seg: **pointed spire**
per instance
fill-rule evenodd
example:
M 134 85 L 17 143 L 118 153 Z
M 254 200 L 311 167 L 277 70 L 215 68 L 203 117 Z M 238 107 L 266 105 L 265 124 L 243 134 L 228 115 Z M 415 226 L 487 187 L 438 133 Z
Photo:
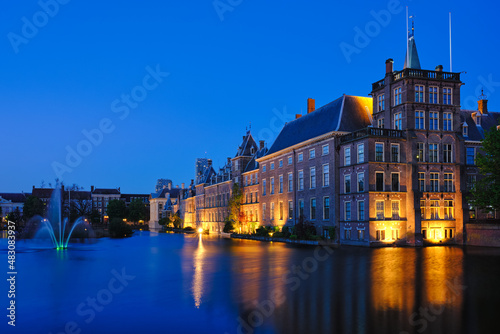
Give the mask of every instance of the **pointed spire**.
M 408 45 L 406 57 L 405 56 L 404 68 L 421 69 L 419 58 L 414 37 L 414 24 L 413 15 L 409 17 L 412 18 L 412 26 L 411 31 L 408 31 L 408 42 L 407 40 Z

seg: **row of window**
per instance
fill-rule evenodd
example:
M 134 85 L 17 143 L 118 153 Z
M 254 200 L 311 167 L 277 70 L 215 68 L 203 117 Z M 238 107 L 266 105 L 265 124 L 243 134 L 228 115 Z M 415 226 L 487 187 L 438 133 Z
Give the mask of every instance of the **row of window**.
M 222 194 L 211 196 L 207 196 L 205 199 L 205 207 L 213 207 L 226 206 L 229 202 L 230 194 L 228 193 L 224 193 L 226 194 Z
M 322 220 L 330 220 L 330 197 L 326 196 L 327 197 L 323 197 L 323 211 Z M 317 202 L 316 198 L 311 198 L 309 205 L 309 220 L 317 220 Z M 288 215 L 287 219 L 291 221 L 294 217 L 293 201 L 288 201 Z M 277 219 L 284 220 L 284 206 L 283 202 L 278 202 L 278 215 Z M 298 217 L 304 216 L 304 200 L 299 198 L 298 203 Z M 271 201 L 269 216 L 270 220 L 275 220 L 275 203 Z M 262 208 L 262 216 L 266 218 L 267 203 L 263 203 Z
M 428 97 L 428 103 L 435 104 L 439 104 L 442 100 L 442 104 L 451 105 L 452 103 L 452 88 L 442 88 L 442 95 L 439 94 L 439 88 L 435 86 L 428 87 L 428 96 L 425 92 L 425 87 L 422 85 L 415 85 L 415 97 L 414 102 L 425 103 Z M 402 87 L 398 87 L 393 90 L 393 106 L 397 105 L 402 104 Z M 377 96 L 377 111 L 380 112 L 385 110 L 385 94 L 381 94 Z
M 254 185 L 254 184 L 258 184 L 258 174 L 252 174 L 250 175 L 246 175 L 245 178 L 245 186 Z
M 439 200 L 430 200 L 430 205 L 429 210 L 426 206 L 426 201 L 421 199 L 420 203 L 421 213 L 421 219 L 430 219 L 434 220 L 439 219 L 454 219 L 454 205 L 453 200 L 444 200 L 444 206 L 443 211 L 440 210 Z
M 435 143 L 429 143 L 428 146 L 429 155 L 428 158 L 428 162 L 435 163 L 440 163 L 439 154 L 439 144 Z M 453 148 L 452 144 L 442 144 L 442 163 L 453 163 Z M 417 153 L 416 160 L 419 162 L 426 162 L 425 148 L 425 144 L 422 142 L 417 142 Z
M 392 239 L 388 239 L 391 237 L 386 238 L 386 230 L 384 229 L 378 229 L 380 230 L 376 230 L 376 240 L 379 241 L 393 240 L 398 240 L 399 238 L 399 230 L 397 229 L 391 229 L 391 233 Z M 344 234 L 343 239 L 346 240 L 355 240 L 351 238 L 354 236 L 351 233 L 351 228 L 345 228 L 344 230 Z M 363 228 L 358 228 L 357 231 L 357 240 L 362 241 L 364 240 L 365 236 L 365 229 Z
M 324 164 L 322 167 L 322 186 L 327 188 L 330 184 L 330 175 L 329 164 Z M 310 189 L 315 189 L 317 184 L 316 177 L 316 167 L 310 167 L 309 178 L 309 183 Z M 304 190 L 304 171 L 299 169 L 298 174 L 297 186 L 297 190 Z M 292 193 L 293 189 L 293 173 L 288 173 L 287 185 L 288 187 L 287 191 Z M 278 193 L 284 193 L 284 176 L 279 174 L 278 189 Z M 272 177 L 268 180 L 270 181 L 269 190 L 270 195 L 275 194 L 275 179 L 276 178 Z M 263 178 L 262 183 L 262 195 L 266 197 L 267 191 L 267 180 Z
M 322 146 L 322 155 L 324 156 L 329 154 L 329 145 L 327 144 Z M 314 159 L 316 156 L 316 149 L 310 149 L 309 152 L 309 159 Z M 302 162 L 304 158 L 304 156 L 303 152 L 301 152 L 297 154 L 297 162 Z M 287 161 L 288 165 L 292 165 L 293 161 L 293 160 L 292 156 L 288 156 Z M 278 160 L 278 167 L 281 168 L 283 167 L 283 159 Z M 270 162 L 270 170 L 274 170 L 275 168 L 275 164 L 274 162 Z M 262 165 L 262 171 L 265 172 L 267 171 L 267 167 L 266 165 Z
M 435 111 L 429 111 L 429 130 L 440 130 L 439 125 L 439 112 Z M 453 114 L 450 112 L 443 112 L 443 131 L 453 131 Z M 425 118 L 426 112 L 422 111 L 415 111 L 415 129 L 424 130 L 425 128 Z M 396 126 L 396 124 L 394 129 L 398 129 Z
M 418 183 L 419 191 L 424 192 L 440 192 L 440 183 L 439 173 L 435 172 L 430 172 L 430 183 L 426 188 L 426 178 L 424 172 L 418 172 Z M 454 192 L 454 184 L 453 173 L 444 173 L 444 182 L 443 187 L 441 191 L 446 192 Z

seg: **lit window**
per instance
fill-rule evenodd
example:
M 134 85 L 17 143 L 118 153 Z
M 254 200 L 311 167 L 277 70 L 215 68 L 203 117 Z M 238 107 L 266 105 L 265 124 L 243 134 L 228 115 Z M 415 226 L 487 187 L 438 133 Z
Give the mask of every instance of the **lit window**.
M 398 240 L 399 238 L 399 230 L 395 229 L 392 229 L 392 240 Z
M 417 156 L 416 158 L 418 162 L 424 162 L 425 160 L 425 156 L 424 143 L 420 142 L 418 142 L 417 145 Z
M 310 188 L 312 189 L 316 188 L 316 171 L 315 167 L 311 167 L 310 170 Z
M 376 201 L 376 219 L 378 220 L 382 220 L 385 218 L 384 207 L 384 201 Z
M 392 219 L 395 220 L 399 220 L 400 218 L 400 214 L 399 203 L 401 202 L 397 201 L 392 201 L 391 205 L 392 207 Z
M 279 202 L 279 216 L 280 218 L 278 219 L 283 220 L 283 216 L 284 218 L 283 213 L 284 211 L 283 206 L 283 202 Z
M 439 130 L 439 123 L 438 125 L 439 117 L 438 112 L 430 112 L 429 126 L 429 130 Z
M 424 101 L 424 86 L 420 85 L 416 85 L 415 88 L 415 102 L 418 102 L 423 103 Z
M 349 147 L 346 147 L 344 151 L 344 164 L 345 166 L 349 166 L 351 163 L 351 151 Z
M 293 203 L 292 201 L 288 201 L 288 218 L 289 220 L 293 219 Z
M 438 88 L 436 87 L 430 87 L 429 90 L 429 102 L 435 104 L 439 103 L 438 102 Z
M 365 230 L 363 228 L 363 230 L 361 229 L 356 230 L 358 231 L 358 240 L 364 240 L 364 236 L 365 232 L 364 234 Z
M 468 126 L 469 125 L 465 124 L 463 126 L 463 135 L 464 137 L 468 137 Z
M 437 200 L 431 200 L 430 208 L 431 214 L 430 220 L 431 219 L 439 219 L 439 201 Z
M 424 111 L 416 111 L 415 114 L 415 129 L 421 129 L 419 130 L 425 129 L 425 116 Z
M 402 113 L 400 112 L 394 114 L 394 129 L 398 130 L 402 130 Z
M 425 200 L 421 200 L 420 203 L 421 217 L 422 219 L 426 219 L 426 205 Z
M 363 163 L 364 161 L 364 144 L 359 144 L 358 147 L 358 152 L 357 163 Z

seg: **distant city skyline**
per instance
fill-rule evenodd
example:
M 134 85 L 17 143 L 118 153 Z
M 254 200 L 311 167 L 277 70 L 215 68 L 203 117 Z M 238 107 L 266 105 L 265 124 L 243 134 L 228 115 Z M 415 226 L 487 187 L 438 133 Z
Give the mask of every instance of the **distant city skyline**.
M 337 3 L 243 2 L 229 10 L 214 7 L 212 0 L 195 6 L 191 3 L 150 1 L 139 6 L 105 4 L 95 1 L 73 2 L 43 7 L 36 1 L 24 0 L 8 4 L 1 25 L 4 37 L 0 47 L 5 60 L 0 64 L 2 89 L 0 104 L 3 125 L 1 135 L 3 162 L 0 166 L 0 192 L 30 192 L 33 185 L 39 187 L 42 181 L 49 185 L 60 175 L 67 186 L 75 183 L 87 190 L 93 185 L 100 188 L 120 188 L 127 193 L 154 193 L 157 179 L 170 178 L 174 185 L 187 184 L 196 177 L 193 167 L 198 157 L 212 159 L 215 169 L 226 164 L 228 153 L 235 154 L 242 137 L 250 126 L 255 140 L 265 140 L 269 148 L 285 123 L 293 119 L 295 114 L 306 112 L 307 98 L 314 98 L 318 108 L 344 94 L 368 96 L 372 82 L 379 81 L 386 58 L 393 57 L 395 70 L 403 69 L 406 36 L 405 5 L 409 5 L 409 14 L 415 17 L 415 33 L 422 69 L 432 69 L 441 64 L 446 72 L 450 70 L 449 55 L 448 16 L 452 11 L 453 72 L 462 72 L 462 109 L 476 109 L 481 88 L 488 97 L 490 111 L 500 111 L 500 65 L 496 58 L 500 43 L 494 24 L 497 4 L 493 2 L 446 1 L 427 4 L 410 1 L 359 2 L 354 10 L 352 4 Z

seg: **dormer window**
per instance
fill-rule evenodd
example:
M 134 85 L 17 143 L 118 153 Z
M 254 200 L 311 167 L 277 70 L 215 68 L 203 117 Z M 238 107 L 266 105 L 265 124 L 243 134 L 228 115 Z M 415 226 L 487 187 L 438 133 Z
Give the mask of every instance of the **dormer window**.
M 250 148 L 250 153 L 253 155 L 255 152 L 255 148 L 253 147 Z
M 468 126 L 465 122 L 463 125 L 463 135 L 464 137 L 468 137 Z

